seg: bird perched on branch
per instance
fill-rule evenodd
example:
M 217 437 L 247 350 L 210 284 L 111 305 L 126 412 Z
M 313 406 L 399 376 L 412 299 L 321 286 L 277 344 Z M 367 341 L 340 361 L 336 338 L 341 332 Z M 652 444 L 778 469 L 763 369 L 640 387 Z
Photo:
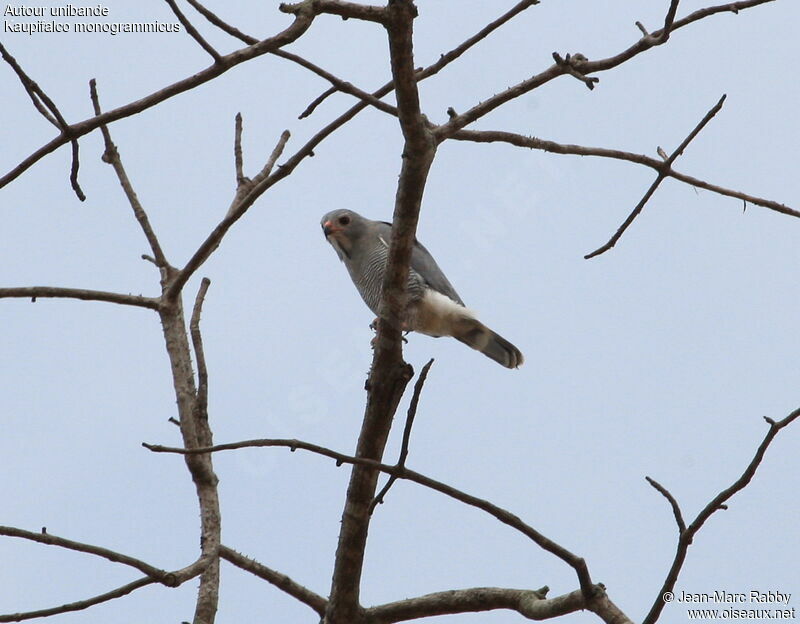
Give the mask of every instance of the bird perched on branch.
M 481 323 L 463 302 L 426 248 L 415 240 L 412 248 L 407 286 L 408 302 L 402 321 L 402 330 L 415 331 L 434 337 L 451 336 L 477 350 L 507 368 L 518 368 L 525 360 L 517 347 Z M 370 220 L 350 210 L 340 209 L 325 214 L 320 220 L 325 236 L 345 265 L 362 298 L 375 315 L 380 316 L 381 291 L 387 264 L 392 227 L 390 223 Z

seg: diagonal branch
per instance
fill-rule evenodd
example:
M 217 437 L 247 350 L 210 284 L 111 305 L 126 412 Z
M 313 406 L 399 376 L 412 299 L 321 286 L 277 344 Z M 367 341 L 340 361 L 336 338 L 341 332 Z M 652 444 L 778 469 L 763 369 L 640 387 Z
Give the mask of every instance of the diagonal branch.
M 64 134 L 68 134 L 69 125 L 55 104 L 36 82 L 31 79 L 13 57 L 0 42 L 0 55 L 14 70 L 39 113 Z M 70 177 L 70 182 L 73 189 L 80 201 L 84 201 L 86 197 L 81 188 L 78 181 L 79 163 L 79 147 L 77 138 L 70 139 L 72 154 Z
M 310 607 L 322 617 L 325 612 L 328 601 L 324 598 L 296 582 L 289 577 L 227 547 L 221 544 L 220 549 L 220 556 L 241 569 L 247 571 L 264 580 Z
M 692 543 L 695 536 L 711 516 L 721 509 L 726 509 L 725 503 L 748 485 L 754 476 L 763 459 L 768 448 L 780 431 L 791 424 L 800 417 L 800 407 L 780 421 L 775 421 L 769 418 L 764 417 L 769 425 L 769 430 L 755 452 L 754 456 L 739 478 L 718 494 L 699 512 L 697 516 L 685 530 L 681 532 L 672 565 L 662 586 L 658 593 L 657 597 L 642 624 L 656 624 L 666 603 L 662 598 L 666 592 L 672 592 L 686 558 L 689 547 Z
M 224 21 L 206 7 L 196 0 L 187 0 L 187 2 L 213 25 L 230 35 L 249 45 L 253 45 L 259 41 L 257 38 L 247 35 Z
M 317 15 L 311 4 L 304 4 L 304 8 L 297 11 L 294 22 L 282 32 L 248 47 L 232 52 L 205 69 L 151 94 L 100 115 L 66 127 L 61 134 L 39 148 L 0 178 L 0 189 L 14 180 L 42 158 L 68 142 L 86 134 L 106 124 L 137 114 L 173 97 L 210 81 L 240 64 L 284 46 L 296 40 L 306 32 Z
M 441 55 L 437 61 L 425 68 L 418 71 L 416 75 L 417 83 L 436 74 L 486 37 L 520 13 L 532 6 L 538 4 L 540 0 L 521 0 L 505 13 L 493 21 L 453 49 Z M 299 117 L 303 118 L 307 116 L 325 99 L 339 89 L 329 89 L 314 100 Z M 394 81 L 392 80 L 373 93 L 372 96 L 382 97 L 394 90 Z M 188 0 L 193 3 L 197 0 Z
M 279 57 L 293 62 L 309 70 L 328 81 L 332 84 L 332 88 L 338 91 L 349 94 L 357 98 L 381 111 L 397 117 L 397 108 L 379 99 L 372 94 L 368 93 L 337 77 L 300 56 L 283 50 L 275 50 L 272 54 Z M 300 119 L 309 116 L 305 113 L 300 115 Z
M 175 15 L 184 27 L 189 35 L 212 57 L 215 63 L 221 61 L 221 56 L 200 34 L 179 8 L 174 0 L 165 0 Z
M 256 439 L 192 449 L 173 447 L 144 443 L 141 445 L 153 452 L 189 455 L 210 453 L 244 448 L 285 447 L 293 451 L 300 449 L 334 459 L 338 465 L 345 463 L 355 465 L 367 466 L 389 475 L 395 475 L 400 479 L 405 479 L 441 493 L 449 497 L 488 513 L 504 524 L 520 532 L 543 549 L 557 557 L 569 565 L 575 570 L 585 596 L 593 596 L 594 588 L 585 561 L 537 531 L 525 523 L 516 515 L 489 502 L 407 468 L 400 468 L 362 457 L 348 455 L 311 443 L 295 439 Z
M 412 397 L 407 414 L 406 423 L 404 429 L 400 452 L 398 461 L 396 466 L 404 469 L 409 450 L 410 436 L 417 410 L 420 395 L 430 369 L 434 361 L 433 357 L 425 365 L 422 369 L 414 387 Z M 370 506 L 370 514 L 372 514 L 378 504 L 383 504 L 386 495 L 394 483 L 397 479 L 396 475 L 391 475 L 382 489 L 375 497 Z
M 118 149 L 113 142 L 107 124 L 101 124 L 100 128 L 104 141 L 105 149 L 102 159 L 113 167 L 131 207 L 135 217 L 147 240 L 154 256 L 156 266 L 168 272 L 171 268 L 165 256 L 147 215 L 128 177 L 121 160 Z M 90 89 L 90 95 L 95 115 L 100 117 L 101 111 L 95 78 L 89 81 Z
M 177 586 L 178 580 L 173 573 L 157 568 L 138 559 L 98 546 L 83 543 L 60 537 L 44 532 L 33 532 L 6 526 L 0 526 L 0 535 L 25 539 L 43 544 L 57 546 L 71 550 L 95 555 L 116 563 L 120 563 L 134 568 L 145 574 L 153 580 L 162 584 L 173 587 Z
M 85 289 L 39 286 L 32 287 L 22 287 L 0 288 L 0 298 L 30 298 L 34 303 L 37 298 L 66 298 L 84 300 L 100 301 L 159 310 L 160 303 L 159 299 L 143 296 Z
M 222 240 L 230 229 L 246 212 L 263 192 L 272 185 L 270 175 L 275 164 L 283 151 L 290 136 L 289 131 L 284 131 L 263 168 L 250 182 L 243 176 L 240 181 L 233 201 L 226 215 L 218 224 L 201 244 L 186 264 L 174 277 L 164 292 L 164 298 L 169 301 L 173 301 L 180 293 L 182 289 L 190 278 L 220 245 Z M 239 164 L 237 153 L 241 151 L 240 136 L 237 128 L 234 150 L 237 168 Z
M 607 243 L 583 257 L 587 259 L 595 257 L 613 248 L 627 229 L 637 217 L 663 180 L 667 177 L 673 163 L 683 152 L 688 145 L 721 109 L 727 96 L 723 95 L 717 103 L 712 107 L 672 154 L 661 165 L 658 175 L 645 194 L 626 219 Z
M 92 606 L 124 596 L 142 587 L 158 582 L 158 579 L 148 576 L 105 593 L 91 598 L 66 604 L 56 607 L 33 611 L 3 615 L 0 615 L 0 622 L 15 622 L 86 609 Z M 183 569 L 165 573 L 170 582 L 164 584 L 172 587 L 176 587 L 197 576 L 207 568 L 211 562 L 209 558 L 203 557 Z
M 665 41 L 668 39 L 673 26 L 680 0 L 671 0 L 670 6 L 665 17 L 664 24 L 660 32 L 660 40 Z
M 382 101 L 372 95 L 337 77 L 299 55 L 279 49 L 272 51 L 273 55 L 293 62 L 309 70 L 328 81 L 332 84 L 331 90 L 325 92 L 324 97 L 319 98 L 302 113 L 299 118 L 304 118 L 311 114 L 314 108 L 328 95 L 338 91 L 350 94 L 386 113 L 396 116 L 397 112 L 396 107 Z M 243 33 L 238 29 L 226 23 L 196 0 L 186 0 L 211 23 L 230 35 L 235 37 L 250 45 L 257 43 L 257 39 Z
M 680 536 L 686 529 L 686 527 L 680 507 L 674 496 L 663 486 L 647 475 L 646 481 L 657 491 L 664 496 L 671 506 L 677 525 L 679 534 Z
M 611 149 L 559 143 L 551 141 L 504 131 L 460 130 L 450 138 L 457 140 L 483 143 L 502 142 L 519 147 L 542 150 L 551 153 L 566 155 L 595 156 L 631 162 L 652 168 L 656 171 L 662 171 L 665 161 L 640 154 Z M 739 199 L 751 204 L 758 205 L 789 216 L 800 217 L 800 212 L 780 203 L 716 185 L 682 173 L 670 168 L 667 176 L 695 187 L 701 188 L 722 195 Z
M 396 115 L 396 108 L 382 101 L 370 94 L 359 89 L 350 83 L 340 79 L 300 56 L 277 48 L 271 54 L 293 62 L 315 73 L 332 84 L 330 93 L 338 91 L 350 94 L 373 106 L 389 114 Z M 196 0 L 187 0 L 189 4 L 205 17 L 209 22 L 228 34 L 249 45 L 256 44 L 259 40 L 242 32 L 224 21 Z M 323 97 L 308 107 L 304 113 L 300 115 L 301 119 L 309 115 L 318 103 L 322 101 Z
M 649 35 L 641 37 L 637 42 L 614 56 L 595 61 L 577 60 L 575 54 L 569 64 L 554 64 L 538 74 L 480 102 L 462 114 L 453 116 L 447 123 L 435 128 L 435 134 L 438 142 L 451 138 L 455 133 L 509 101 L 519 97 L 563 75 L 577 72 L 583 76 L 612 69 L 640 54 L 656 46 L 663 44 L 666 40 L 662 39 L 663 29 Z M 775 0 L 742 0 L 699 10 L 683 18 L 672 23 L 671 32 L 707 17 L 724 12 L 736 12 L 770 2 Z
M 0 623 L 11 622 L 17 622 L 25 620 L 38 618 L 87 609 L 89 607 L 116 599 L 131 593 L 140 588 L 154 583 L 156 581 L 149 577 L 144 577 L 115 589 L 91 598 L 70 603 L 59 606 L 33 611 L 2 615 L 0 615 Z

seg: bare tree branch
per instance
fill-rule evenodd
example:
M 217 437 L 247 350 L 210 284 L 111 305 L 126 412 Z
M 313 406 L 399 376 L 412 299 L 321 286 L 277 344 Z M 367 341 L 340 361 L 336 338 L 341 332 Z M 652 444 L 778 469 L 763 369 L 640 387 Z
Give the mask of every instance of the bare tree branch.
M 271 54 L 289 60 L 311 71 L 321 77 L 330 82 L 337 91 L 349 94 L 359 99 L 381 111 L 394 116 L 398 115 L 396 107 L 382 101 L 373 95 L 362 90 L 330 73 L 300 56 L 283 50 L 276 50 Z M 300 114 L 300 118 L 304 118 L 307 114 Z
M 167 352 L 170 363 L 179 416 L 179 425 L 185 448 L 190 449 L 213 444 L 213 438 L 204 404 L 199 396 L 195 383 L 190 350 L 180 292 L 167 299 L 166 294 L 169 285 L 162 280 L 162 304 L 159 311 Z M 219 598 L 219 552 L 221 529 L 221 515 L 217 485 L 218 481 L 210 454 L 197 455 L 187 455 L 184 459 L 193 481 L 198 499 L 200 514 L 200 541 L 201 557 L 209 561 L 203 570 L 200 578 L 193 624 L 214 624 Z
M 671 0 L 670 6 L 665 17 L 663 28 L 661 30 L 660 39 L 665 42 L 669 37 L 677 11 L 680 0 Z
M 380 100 L 374 96 L 357 88 L 350 83 L 340 79 L 300 56 L 277 48 L 272 54 L 300 65 L 332 83 L 330 93 L 338 91 L 350 94 L 383 111 L 393 115 L 397 115 L 396 108 Z M 186 0 L 211 23 L 230 35 L 250 45 L 257 43 L 258 39 L 243 33 L 238 29 L 228 24 L 196 0 Z M 326 96 L 318 98 L 298 117 L 302 119 L 310 115 L 313 110 Z
M 647 475 L 646 480 L 649 484 L 666 498 L 672 509 L 678 528 L 679 535 L 685 531 L 686 527 L 679 504 L 672 494 L 662 485 Z
M 157 582 L 161 582 L 170 587 L 177 587 L 201 573 L 209 564 L 210 558 L 201 558 L 183 569 L 170 572 L 157 571 L 164 574 L 166 582 L 153 577 L 151 575 L 100 595 L 87 599 L 41 610 L 4 615 L 0 615 L 0 622 L 16 622 L 24 620 L 50 616 L 80 610 L 127 595 L 140 588 Z M 59 538 L 55 538 L 54 544 L 71 548 L 67 543 L 110 553 L 124 559 L 119 559 L 120 562 L 139 567 L 131 562 L 143 563 L 137 560 L 103 549 Z M 105 554 L 81 548 L 74 548 L 109 558 Z M 26 535 L 17 535 L 21 537 L 31 538 Z
M 149 577 L 144 577 L 115 589 L 91 598 L 70 603 L 55 607 L 33 611 L 10 614 L 4 615 L 0 615 L 0 622 L 17 622 L 25 620 L 50 616 L 75 611 L 83 610 L 95 605 L 122 597 L 142 587 L 152 584 L 157 581 Z
M 56 119 L 51 111 L 56 106 L 39 86 L 36 82 L 32 80 L 22 68 L 16 60 L 0 42 L 0 55 L 13 70 L 17 75 L 25 90 L 38 112 L 50 123 L 60 130 L 63 128 L 62 124 Z
M 175 15 L 182 24 L 190 36 L 213 58 L 215 63 L 221 61 L 221 56 L 200 34 L 193 25 L 180 10 L 175 1 L 176 0 L 165 0 Z
M 105 149 L 102 159 L 113 167 L 133 211 L 134 215 L 148 242 L 154 257 L 154 264 L 167 273 L 172 269 L 164 254 L 157 237 L 154 231 L 123 166 L 117 147 L 113 142 L 107 124 L 101 124 L 100 128 L 104 141 Z M 90 95 L 95 115 L 99 116 L 102 114 L 95 80 L 91 79 L 89 83 L 90 87 Z
M 416 414 L 420 395 L 430 369 L 434 361 L 433 357 L 425 365 L 422 369 L 415 384 L 406 419 L 398 462 L 396 465 L 399 469 L 405 467 L 405 463 L 408 455 L 411 431 Z M 394 483 L 397 479 L 396 475 L 391 475 L 382 489 L 375 497 L 370 506 L 370 514 L 374 513 L 375 507 L 379 504 L 383 504 L 386 495 Z
M 246 177 L 242 177 L 233 201 L 226 215 L 219 223 L 198 248 L 183 268 L 173 278 L 164 292 L 164 299 L 171 300 L 177 297 L 186 283 L 219 246 L 222 240 L 234 223 L 240 219 L 263 191 L 256 193 L 256 189 L 266 189 L 271 186 L 269 175 L 290 137 L 288 130 L 283 132 L 277 144 L 263 168 L 252 180 L 248 181 Z
M 340 91 L 334 86 L 330 87 L 311 102 L 298 117 L 298 119 L 303 119 L 309 117 L 324 100 L 335 93 Z
M 481 118 L 505 103 L 533 90 L 560 76 L 576 72 L 582 76 L 608 70 L 616 67 L 641 53 L 665 42 L 662 38 L 662 29 L 648 36 L 640 38 L 635 44 L 614 56 L 595 61 L 579 61 L 573 54 L 572 61 L 569 65 L 555 63 L 545 70 L 483 101 L 461 114 L 453 117 L 446 123 L 436 128 L 434 132 L 439 142 L 451 137 L 459 130 Z M 709 16 L 724 12 L 737 12 L 744 9 L 757 6 L 775 0 L 745 0 L 699 10 L 682 19 L 673 22 L 671 32 Z
M 259 41 L 257 38 L 247 35 L 224 21 L 206 7 L 196 0 L 187 0 L 188 3 L 212 24 L 228 34 L 240 40 L 248 45 L 253 45 Z
M 384 24 L 386 24 L 387 19 L 386 10 L 384 7 L 373 6 L 348 2 L 344 0 L 313 0 L 314 9 L 317 14 L 324 13 L 341 16 L 344 19 L 352 18 Z M 279 6 L 281 11 L 287 13 L 295 14 L 306 9 L 307 1 L 303 1 L 292 4 L 283 3 Z
M 208 375 L 202 340 L 202 336 L 200 330 L 200 318 L 204 299 L 211 282 L 206 276 L 201 281 L 201 285 L 197 294 L 190 322 L 190 329 L 198 372 L 198 387 L 197 408 L 200 412 L 201 416 L 207 419 L 208 393 Z
M 658 620 L 665 605 L 663 598 L 664 594 L 673 590 L 686 558 L 689 547 L 692 543 L 695 536 L 705 523 L 715 512 L 726 508 L 725 503 L 749 484 L 761 463 L 768 448 L 780 431 L 791 424 L 800 417 L 800 407 L 780 421 L 765 418 L 769 425 L 769 430 L 758 447 L 753 458 L 738 479 L 714 497 L 698 514 L 691 524 L 683 530 L 680 534 L 673 562 L 657 597 L 642 624 L 655 624 Z
M 406 284 L 408 279 L 410 258 L 423 194 L 436 146 L 420 108 L 413 54 L 413 21 L 418 12 L 411 0 L 397 0 L 388 3 L 386 26 L 389 42 L 390 60 L 395 89 L 400 127 L 404 138 L 403 159 L 397 188 L 391 238 L 382 289 L 376 346 L 367 385 L 367 405 L 355 456 L 379 462 L 382 458 L 394 414 L 413 371 L 402 359 L 401 321 L 407 301 Z M 353 465 L 342 516 L 329 602 L 325 617 L 326 624 L 351 624 L 357 621 L 361 608 L 359 601 L 361 577 L 370 517 L 370 506 L 375 494 L 379 472 L 373 466 Z
M 137 114 L 183 92 L 190 90 L 219 76 L 233 67 L 286 45 L 296 40 L 308 29 L 316 15 L 311 4 L 305 3 L 304 8 L 298 9 L 294 22 L 282 32 L 248 47 L 232 52 L 205 69 L 135 101 L 102 114 L 66 127 L 60 135 L 41 147 L 0 178 L 0 189 L 17 178 L 39 160 L 71 140 L 76 139 L 106 124 Z
M 241 114 L 239 111 L 235 117 L 235 128 L 234 151 L 234 159 L 237 189 L 243 185 L 246 181 L 243 171 L 242 132 L 243 134 L 243 119 Z
M 159 299 L 135 295 L 85 289 L 42 286 L 34 286 L 32 287 L 22 287 L 0 288 L 0 298 L 30 298 L 34 303 L 37 298 L 65 298 L 106 302 L 158 310 L 160 305 Z
M 645 155 L 611 149 L 558 143 L 552 141 L 501 131 L 460 130 L 450 138 L 458 140 L 484 143 L 503 142 L 520 147 L 535 149 L 557 154 L 601 157 L 632 162 L 649 167 L 658 172 L 663 169 L 663 161 Z M 718 194 L 739 199 L 789 216 L 800 217 L 800 212 L 780 203 L 716 185 L 682 173 L 671 168 L 667 171 L 667 176 L 695 187 L 711 191 Z
M 550 588 L 546 586 L 538 590 L 530 590 L 484 587 L 438 592 L 382 605 L 366 609 L 366 620 L 386 624 L 422 618 L 461 613 L 473 613 L 501 609 L 507 609 L 515 611 L 527 619 L 534 620 L 547 620 L 594 607 L 600 611 L 604 609 L 601 599 L 607 600 L 603 586 L 595 586 L 595 594 L 599 597 L 587 602 L 580 590 L 549 599 L 545 598 Z M 612 620 L 601 616 L 605 621 L 620 624 L 632 624 L 628 618 Z
M 611 238 L 603 245 L 594 251 L 584 256 L 585 259 L 593 258 L 613 248 L 627 229 L 641 212 L 644 206 L 655 192 L 660 184 L 667 176 L 672 164 L 683 152 L 688 145 L 721 109 L 727 96 L 723 95 L 716 104 L 712 107 L 672 154 L 664 161 L 655 180 L 633 210 Z
M 0 42 L 0 55 L 14 70 L 37 110 L 43 117 L 63 133 L 68 134 L 69 125 L 66 121 L 53 101 L 47 95 L 36 82 L 32 80 L 13 57 Z M 81 188 L 78 180 L 79 164 L 79 147 L 77 138 L 70 138 L 72 154 L 70 181 L 73 190 L 80 201 L 85 201 L 86 197 Z
M 253 178 L 250 188 L 253 189 L 264 183 L 271 173 L 278 159 L 282 154 L 291 135 L 288 130 L 284 130 L 279 138 L 279 140 L 261 171 Z M 244 213 L 249 206 L 245 205 L 236 207 L 236 212 L 240 212 L 240 215 Z
M 179 584 L 173 573 L 157 568 L 138 559 L 101 547 L 74 541 L 43 532 L 33 532 L 13 527 L 0 526 L 0 535 L 25 539 L 43 544 L 57 546 L 76 551 L 96 555 L 116 563 L 121 563 L 137 569 L 155 581 L 173 588 Z
M 539 0 L 522 0 L 508 11 L 453 49 L 441 55 L 439 60 L 425 68 L 417 71 L 417 83 L 436 74 L 498 28 L 529 7 L 539 3 Z M 321 102 L 334 93 L 339 89 L 330 88 L 312 102 L 300 116 L 301 119 L 309 116 Z M 394 81 L 392 80 L 373 93 L 372 96 L 382 97 L 394 90 Z
M 599 82 L 599 78 L 595 77 L 588 77 L 578 70 L 577 66 L 589 60 L 585 56 L 579 53 L 574 55 L 568 54 L 563 59 L 558 52 L 553 52 L 552 56 L 557 65 L 563 68 L 566 72 L 585 84 L 590 90 L 594 89 L 595 84 Z
M 321 616 L 323 616 L 328 603 L 326 599 L 294 581 L 289 577 L 227 547 L 223 545 L 220 548 L 220 556 L 236 566 L 265 580 L 284 592 L 309 606 Z
M 544 550 L 554 555 L 572 567 L 576 571 L 583 593 L 592 596 L 594 589 L 585 561 L 543 535 L 522 521 L 518 516 L 487 501 L 464 492 L 453 487 L 407 468 L 400 468 L 362 457 L 346 455 L 318 445 L 295 439 L 257 439 L 223 444 L 202 448 L 188 449 L 143 443 L 142 446 L 154 452 L 182 454 L 186 455 L 210 453 L 244 448 L 267 447 L 284 447 L 294 451 L 300 449 L 334 459 L 338 465 L 345 463 L 349 464 L 367 466 L 389 475 L 395 475 L 400 479 L 406 479 L 488 513 L 504 524 L 515 529 L 530 539 Z

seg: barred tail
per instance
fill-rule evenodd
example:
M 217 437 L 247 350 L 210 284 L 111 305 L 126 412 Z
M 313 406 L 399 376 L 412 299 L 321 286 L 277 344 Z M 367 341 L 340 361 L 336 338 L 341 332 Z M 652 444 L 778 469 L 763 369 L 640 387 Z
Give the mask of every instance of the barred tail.
M 505 367 L 512 369 L 517 368 L 523 364 L 524 358 L 519 349 L 507 340 L 484 325 L 476 319 L 466 318 L 458 323 L 459 327 L 453 334 L 455 338 L 480 352 Z

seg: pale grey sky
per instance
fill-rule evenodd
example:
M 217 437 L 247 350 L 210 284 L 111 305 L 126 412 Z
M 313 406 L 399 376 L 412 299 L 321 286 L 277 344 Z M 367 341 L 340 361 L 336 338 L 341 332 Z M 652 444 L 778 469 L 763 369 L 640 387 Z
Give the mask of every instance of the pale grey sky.
M 797 275 L 800 221 L 667 180 L 614 250 L 590 261 L 582 258 L 612 235 L 654 179 L 653 172 L 629 163 L 545 154 L 506 146 L 447 143 L 441 147 L 428 184 L 418 234 L 469 306 L 526 354 L 525 367 L 510 372 L 453 340 L 411 335 L 405 353 L 416 370 L 435 356 L 414 429 L 408 466 L 507 508 L 587 561 L 593 576 L 632 619 L 641 620 L 655 598 L 672 559 L 677 533 L 669 506 L 643 479 L 648 474 L 673 491 L 688 519 L 741 474 L 767 430 L 762 416 L 781 418 L 800 405 Z M 102 303 L 2 300 L 2 357 L 0 523 L 106 546 L 173 570 L 194 561 L 198 537 L 197 502 L 181 458 L 150 454 L 139 443 L 178 443 L 172 387 L 156 314 Z M 212 278 L 202 325 L 210 374 L 210 410 L 216 442 L 263 437 L 295 437 L 352 453 L 363 412 L 363 381 L 370 362 L 370 315 L 318 227 L 321 214 L 345 206 L 372 218 L 390 219 L 402 145 L 396 119 L 369 109 L 318 147 L 316 155 L 258 201 L 186 290 L 194 296 L 200 275 Z M 724 92 L 726 105 L 675 165 L 681 172 L 800 208 L 797 43 L 800 3 L 779 0 L 755 9 L 713 17 L 674 33 L 669 43 L 604 74 L 594 92 L 567 76 L 481 119 L 476 128 L 515 131 L 561 142 L 617 148 L 655 156 L 657 145 L 671 152 Z M 287 154 L 353 102 L 337 94 L 304 121 L 295 118 L 328 84 L 279 58 L 263 57 L 110 129 L 169 259 L 181 266 L 226 211 L 234 191 L 233 115 L 244 114 L 245 170 L 255 174 L 286 127 L 292 132 Z M 95 133 L 81 140 L 81 181 L 89 200 L 80 204 L 68 188 L 69 151 L 62 147 L 1 191 L 0 286 L 60 285 L 156 295 L 155 268 L 138 257 L 148 250 Z M 573 571 L 491 517 L 411 484 L 398 483 L 372 523 L 362 594 L 366 606 L 446 589 L 485 585 L 550 589 L 555 596 L 577 588 Z M 217 455 L 225 543 L 326 595 L 349 469 L 307 454 L 260 449 Z M 548 67 L 553 50 L 600 58 L 616 54 L 637 39 L 636 19 L 655 31 L 669 2 L 581 1 L 535 5 L 421 87 L 423 109 L 434 123 Z M 691 592 L 781 590 L 800 608 L 797 526 L 800 429 L 788 429 L 776 439 L 751 486 L 711 519 L 695 541 L 676 589 Z M 126 103 L 208 66 L 208 57 L 185 33 L 152 35 L 2 33 L 0 40 L 73 122 L 91 116 L 87 81 L 96 77 L 105 110 Z M 135 571 L 89 556 L 3 537 L 0 541 L 0 613 L 26 611 L 86 598 L 138 578 Z M 388 77 L 386 36 L 378 26 L 322 16 L 292 49 L 368 91 Z M 510 7 L 514 2 L 418 1 L 416 64 L 427 65 Z M 317 622 L 313 612 L 263 582 L 224 564 L 218 621 Z M 192 618 L 196 581 L 175 590 L 154 586 L 88 611 L 57 616 L 58 623 L 178 622 Z M 6 65 L 0 66 L 0 168 L 4 172 L 53 136 Z M 208 6 L 255 37 L 276 33 L 290 21 L 272 2 Z M 175 21 L 164 3 L 111 3 L 107 22 Z M 522 621 L 516 613 L 497 612 L 448 618 L 453 623 Z M 215 33 L 198 18 L 194 21 L 223 52 L 237 43 Z M 674 604 L 661 617 L 664 623 L 687 620 L 685 605 Z M 403 421 L 393 431 L 387 461 L 396 458 Z M 564 623 L 597 621 L 593 614 L 573 614 Z M 679 17 L 707 4 L 684 0 Z

